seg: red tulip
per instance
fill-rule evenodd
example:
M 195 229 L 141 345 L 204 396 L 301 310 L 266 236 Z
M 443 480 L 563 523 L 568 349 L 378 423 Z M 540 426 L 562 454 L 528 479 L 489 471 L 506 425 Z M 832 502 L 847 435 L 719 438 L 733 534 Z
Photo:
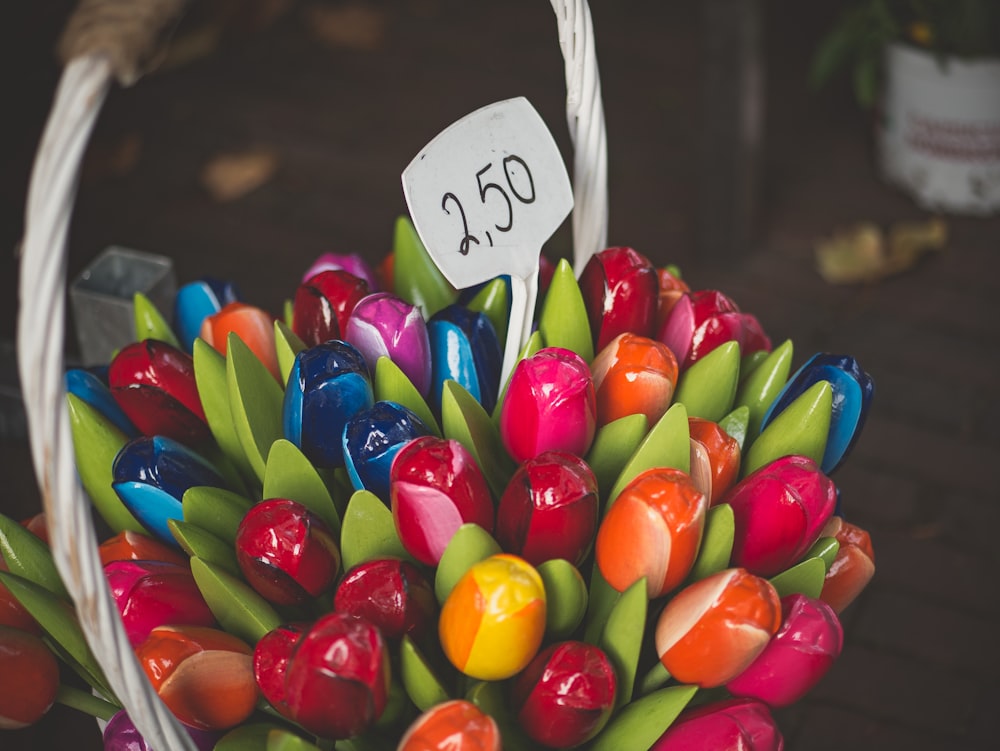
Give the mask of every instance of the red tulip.
M 309 630 L 310 624 L 295 623 L 282 625 L 269 632 L 259 640 L 254 649 L 253 660 L 253 669 L 256 682 L 264 697 L 279 713 L 288 718 L 292 718 L 292 711 L 286 703 L 285 684 L 289 661 L 303 635 Z
M 569 641 L 554 644 L 539 653 L 513 683 L 513 703 L 518 722 L 530 738 L 549 748 L 563 749 L 580 745 L 595 736 L 606 724 L 614 708 L 617 680 L 612 664 L 606 654 L 596 646 L 582 642 Z
M 397 747 L 397 751 L 501 751 L 501 735 L 495 721 L 472 703 L 464 700 L 453 700 L 436 705 L 418 717 L 408 728 Z
M 784 740 L 766 704 L 750 699 L 731 699 L 684 711 L 652 747 L 651 751 L 784 751 Z
M 319 272 L 300 284 L 296 292 L 293 307 L 293 330 L 307 346 L 314 346 L 333 339 L 340 339 L 346 328 L 348 319 L 356 304 L 371 291 L 368 283 L 363 279 L 343 269 L 332 269 Z
M 500 501 L 497 513 L 497 540 L 504 550 L 519 555 L 535 566 L 554 558 L 564 558 L 579 568 L 592 547 L 598 523 L 598 492 L 596 479 L 588 466 L 575 455 L 558 451 L 546 451 L 525 462 L 512 477 Z
M 109 388 L 115 400 L 138 430 L 147 436 L 165 436 L 189 445 L 195 445 L 205 442 L 211 437 L 195 380 L 193 361 L 190 355 L 165 342 L 148 339 L 129 344 L 122 348 L 110 363 L 108 371 Z
M 771 350 L 771 345 L 755 317 L 742 313 L 729 297 L 715 290 L 701 290 L 683 294 L 676 302 L 660 328 L 657 337 L 668 346 L 677 358 L 682 371 L 723 343 L 734 341 L 738 343 L 743 354 L 759 350 Z
M 798 701 L 823 677 L 840 654 L 843 643 L 843 631 L 839 620 L 831 607 L 821 600 L 793 593 L 781 599 L 782 625 L 762 652 L 744 671 L 727 683 L 726 688 L 735 696 L 759 699 L 773 707 L 784 707 Z
M 678 378 L 677 360 L 667 346 L 650 338 L 629 333 L 619 335 L 598 353 L 591 365 L 597 401 L 597 418 L 599 426 L 632 414 L 645 414 L 649 426 L 655 424 L 670 406 Z
M 804 456 L 791 455 L 780 458 L 750 474 L 724 496 L 723 501 L 731 505 L 735 516 L 735 532 L 731 562 L 761 576 L 772 576 L 797 563 L 816 541 L 836 506 L 836 487 L 813 460 Z
M 700 488 L 708 495 L 710 507 L 716 504 L 735 482 L 739 474 L 741 454 L 739 443 L 727 433 L 715 422 L 695 417 L 689 417 L 689 430 L 691 442 L 691 474 Z M 696 466 L 704 469 L 704 477 L 696 472 Z
M 599 252 L 590 258 L 580 277 L 580 287 L 588 313 L 596 351 L 602 350 L 618 335 L 627 332 L 649 337 L 653 336 L 659 283 L 656 270 L 648 259 L 629 247 L 612 247 Z
M 494 508 L 488 487 L 480 469 L 470 454 L 458 441 L 430 436 L 423 436 L 409 442 L 398 451 L 390 470 L 391 508 L 397 533 L 407 552 L 422 563 L 436 566 L 454 532 L 463 524 L 473 522 L 492 534 L 494 526 Z
M 304 603 L 328 590 L 332 586 L 340 565 L 340 555 L 333 534 L 325 523 L 301 504 L 292 500 L 276 498 L 263 501 L 250 508 L 239 526 L 236 539 L 237 560 L 244 576 L 254 589 L 266 599 L 277 604 L 289 605 Z
M 0 625 L 0 730 L 9 730 L 23 728 L 33 724 L 42 718 L 54 703 L 60 680 L 58 663 L 52 653 L 39 636 L 19 629 Z
M 533 355 L 518 362 L 511 377 L 501 410 L 500 431 L 503 442 L 509 453 L 519 464 L 547 450 L 561 450 L 581 456 L 585 455 L 591 444 L 596 430 L 596 395 L 588 366 L 578 354 L 566 349 L 550 347 L 542 349 Z
M 227 351 L 229 333 L 236 334 L 241 340 L 268 369 L 275 379 L 281 382 L 281 375 L 278 366 L 275 344 L 274 319 L 272 315 L 259 308 L 239 302 L 233 302 L 226 305 L 217 313 L 207 316 L 202 325 L 200 337 L 224 356 Z
M 840 547 L 826 575 L 820 598 L 829 604 L 838 615 L 862 592 L 873 576 L 875 569 L 873 549 L 869 533 L 855 525 L 846 522 L 840 517 L 833 517 L 819 536 L 825 537 L 832 536 L 838 540 Z
M 334 607 L 336 611 L 364 618 L 379 628 L 386 639 L 400 639 L 406 634 L 418 639 L 435 623 L 437 604 L 433 588 L 421 571 L 410 562 L 392 558 L 370 560 L 356 566 L 347 573 L 338 586 L 334 598 Z

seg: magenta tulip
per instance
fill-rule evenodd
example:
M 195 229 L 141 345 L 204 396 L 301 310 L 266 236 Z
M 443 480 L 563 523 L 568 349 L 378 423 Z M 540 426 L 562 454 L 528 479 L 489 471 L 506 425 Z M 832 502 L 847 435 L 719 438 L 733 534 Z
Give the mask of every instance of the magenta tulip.
M 510 454 L 519 464 L 548 450 L 564 451 L 580 456 L 585 455 L 593 440 L 596 428 L 596 395 L 589 368 L 582 358 L 570 350 L 552 347 L 543 349 L 516 364 L 501 408 L 500 431 L 503 442 Z
M 125 560 L 109 562 L 103 570 L 133 648 L 143 642 L 154 628 L 166 625 L 214 626 L 215 619 L 199 590 L 189 567 L 170 562 Z
M 422 395 L 427 396 L 431 381 L 431 360 L 428 330 L 419 308 L 387 292 L 369 294 L 357 303 L 348 319 L 344 332 L 344 339 L 355 346 L 363 355 L 372 374 L 379 356 L 387 356 L 398 366 Z
M 685 711 L 653 745 L 649 751 L 761 751 L 784 751 L 784 740 L 766 704 L 750 699 L 732 699 L 705 705 L 697 708 Z
M 515 472 L 501 498 L 497 513 L 497 540 L 504 550 L 520 556 L 535 566 L 554 558 L 562 558 L 579 567 L 590 551 L 596 534 L 598 519 L 597 482 L 591 469 L 578 456 L 560 451 L 546 451 L 527 461 Z
M 823 677 L 840 654 L 843 644 L 843 631 L 836 613 L 826 602 L 800 594 L 793 594 L 782 598 L 782 625 L 760 655 L 740 674 L 727 684 L 727 689 L 735 696 L 759 699 L 773 707 L 784 707 L 798 701 Z
M 488 487 L 480 469 L 471 455 L 458 441 L 425 436 L 411 441 L 401 448 L 391 466 L 390 475 L 391 508 L 397 533 L 407 552 L 422 563 L 436 566 L 455 531 L 465 523 L 475 523 L 492 534 L 494 526 L 494 508 Z
M 652 338 L 659 295 L 659 279 L 655 268 L 648 259 L 630 247 L 612 247 L 599 252 L 590 258 L 580 277 L 580 287 L 588 314 L 596 352 L 602 350 L 618 335 L 628 332 Z
M 108 722 L 103 732 L 103 751 L 154 751 L 139 732 L 125 710 L 120 710 Z M 221 731 L 211 731 L 185 726 L 184 728 L 195 744 L 199 751 L 212 751 L 222 736 Z
M 364 618 L 378 627 L 387 639 L 399 639 L 407 634 L 418 640 L 435 625 L 437 602 L 432 586 L 420 570 L 410 562 L 392 558 L 368 560 L 356 566 L 347 573 L 338 586 L 334 598 L 334 610 Z
M 722 499 L 732 507 L 735 518 L 735 533 L 731 564 L 744 568 L 760 576 L 772 576 L 796 564 L 816 541 L 836 506 L 836 487 L 813 460 L 804 456 L 793 455 L 780 458 L 755 471 L 731 489 Z
M 594 737 L 606 724 L 613 710 L 617 687 L 617 678 L 608 656 L 596 646 L 582 642 L 570 641 L 554 644 L 539 653 L 515 680 L 512 688 L 514 709 L 521 728 L 535 741 L 549 748 L 562 749 L 574 747 Z

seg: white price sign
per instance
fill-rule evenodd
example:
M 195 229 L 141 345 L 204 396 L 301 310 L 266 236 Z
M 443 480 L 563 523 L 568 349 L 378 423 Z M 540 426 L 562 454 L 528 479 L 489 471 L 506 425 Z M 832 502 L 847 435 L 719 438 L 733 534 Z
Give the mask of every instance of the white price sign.
M 417 154 L 402 174 L 403 189 L 413 223 L 425 247 L 449 282 L 461 289 L 507 274 L 512 279 L 512 303 L 501 385 L 505 382 L 517 355 L 529 335 L 537 288 L 538 261 L 542 246 L 560 226 L 573 207 L 572 189 L 562 157 L 548 128 L 527 99 L 520 97 L 485 106 L 446 128 Z

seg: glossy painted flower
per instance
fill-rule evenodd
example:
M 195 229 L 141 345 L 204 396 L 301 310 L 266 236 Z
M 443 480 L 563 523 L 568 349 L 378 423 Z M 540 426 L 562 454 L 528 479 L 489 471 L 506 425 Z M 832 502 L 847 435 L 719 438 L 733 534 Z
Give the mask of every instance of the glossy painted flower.
M 717 290 L 700 290 L 683 294 L 676 302 L 660 328 L 656 338 L 665 343 L 676 356 L 682 371 L 720 345 L 729 341 L 737 341 L 742 353 L 771 349 L 771 344 L 756 318 L 749 314 L 742 313 L 732 299 Z
M 653 331 L 658 331 L 675 304 L 686 292 L 690 292 L 690 287 L 677 275 L 673 269 L 666 267 L 661 267 L 657 269 L 658 287 L 658 297 L 656 315 L 656 324 Z
M 119 429 L 126 437 L 131 438 L 137 436 L 139 432 L 117 402 L 103 379 L 95 371 L 76 368 L 67 370 L 65 378 L 67 393 L 74 395 L 95 409 Z
M 453 665 L 466 675 L 482 680 L 504 680 L 523 670 L 536 655 L 544 635 L 546 616 L 546 596 L 541 577 L 533 567 L 521 558 L 508 554 L 496 554 L 475 564 L 465 573 L 445 600 L 439 620 L 438 633 L 442 648 Z
M 372 291 L 365 280 L 343 269 L 334 269 L 319 272 L 300 284 L 295 294 L 293 309 L 292 329 L 307 346 L 314 346 L 335 339 L 341 339 L 349 317 L 356 304 Z
M 204 319 L 200 335 L 206 342 L 223 355 L 227 353 L 229 333 L 235 334 L 254 354 L 277 380 L 281 380 L 275 345 L 274 317 L 263 309 L 240 302 L 227 303 L 218 313 L 210 315 Z
M 767 705 L 753 699 L 728 699 L 684 711 L 652 747 L 650 751 L 762 751 L 784 751 L 784 739 Z
M 437 603 L 432 586 L 421 570 L 410 562 L 393 558 L 378 558 L 361 563 L 349 571 L 338 584 L 334 598 L 335 611 L 364 618 L 379 628 L 387 639 L 395 640 L 407 635 L 419 640 L 434 624 L 437 612 Z
M 27 727 L 39 721 L 48 711 L 55 700 L 60 681 L 59 666 L 53 654 L 39 636 L 16 628 L 0 625 L 0 730 L 11 730 Z
M 103 751 L 155 751 L 146 742 L 139 732 L 125 710 L 120 710 L 108 722 L 103 731 Z M 201 730 L 185 726 L 184 728 L 195 744 L 199 751 L 212 751 L 218 741 L 222 736 L 222 732 Z
M 226 487 L 225 482 L 211 464 L 199 455 L 182 444 L 165 437 L 137 437 L 123 446 L 113 462 L 113 489 L 125 505 L 146 530 L 162 541 L 172 545 L 177 545 L 167 523 L 171 519 L 183 520 L 181 503 L 184 493 L 191 487 L 199 486 Z
M 809 457 L 794 455 L 778 459 L 752 473 L 730 490 L 722 499 L 732 507 L 735 519 L 734 545 L 731 560 L 733 565 L 743 567 L 760 576 L 773 576 L 798 562 L 819 537 L 824 526 L 833 514 L 836 503 L 836 489 L 833 483 Z
M 709 496 L 709 506 L 715 505 L 736 481 L 739 475 L 741 452 L 739 443 L 721 428 L 718 423 L 698 417 L 689 417 L 688 421 L 691 444 L 691 474 L 699 488 Z
M 475 523 L 491 534 L 494 528 L 494 508 L 488 487 L 480 469 L 470 454 L 458 441 L 425 436 L 411 441 L 401 448 L 392 464 L 390 475 L 391 508 L 397 533 L 407 552 L 422 563 L 436 566 L 455 531 L 464 523 Z
M 428 396 L 431 380 L 431 364 L 430 343 L 427 326 L 419 308 L 386 291 L 367 295 L 355 305 L 344 329 L 344 339 L 354 345 L 362 354 L 373 374 L 378 357 L 385 356 L 392 360 L 408 378 L 422 396 Z
M 819 353 L 812 356 L 789 380 L 764 415 L 762 430 L 798 397 L 819 381 L 827 381 L 833 389 L 833 403 L 829 433 L 821 466 L 824 473 L 829 474 L 841 465 L 855 444 L 861 432 L 874 395 L 874 382 L 870 375 L 862 369 L 854 357 L 824 353 Z
M 292 710 L 286 705 L 285 682 L 289 661 L 303 635 L 308 631 L 312 623 L 296 622 L 281 625 L 264 635 L 254 647 L 253 660 L 253 667 L 255 679 L 264 698 L 283 716 L 292 718 Z
M 497 333 L 488 317 L 484 314 L 470 310 L 460 305 L 452 304 L 435 313 L 426 324 L 430 343 L 431 369 L 430 404 L 436 410 L 440 410 L 441 391 L 446 380 L 454 380 L 479 401 L 487 412 L 491 412 L 496 404 L 502 361 L 502 354 Z
M 570 350 L 551 347 L 542 349 L 533 355 L 518 362 L 513 371 L 501 410 L 499 433 L 508 452 L 519 464 L 547 450 L 561 450 L 581 456 L 585 455 L 591 444 L 596 430 L 596 394 L 588 366 L 580 356 Z
M 528 460 L 518 468 L 501 497 L 497 511 L 496 539 L 504 550 L 520 556 L 535 566 L 554 558 L 562 558 L 579 567 L 591 550 L 597 528 L 599 510 L 597 481 L 591 469 L 578 456 L 560 451 L 546 451 Z
M 299 448 L 314 465 L 321 468 L 340 467 L 344 465 L 343 446 L 342 442 L 344 427 L 353 415 L 373 405 L 373 392 L 367 365 L 362 354 L 353 346 L 343 341 L 332 340 L 297 353 L 290 373 L 283 400 L 282 422 L 285 437 Z
M 406 729 L 395 751 L 502 751 L 501 734 L 493 718 L 468 701 L 459 699 L 440 703 L 422 714 Z
M 283 665 L 283 683 L 281 665 L 277 665 L 278 682 L 271 689 L 290 717 L 310 732 L 324 738 L 343 739 L 363 733 L 380 717 L 386 705 L 390 684 L 390 663 L 387 648 L 379 629 L 364 619 L 349 614 L 333 613 L 320 618 L 293 642 Z M 258 653 L 268 645 L 266 636 L 258 645 Z M 269 678 L 258 672 L 258 679 L 274 680 L 273 675 Z M 257 660 L 258 670 L 265 663 Z
M 340 554 L 332 532 L 324 522 L 300 503 L 289 499 L 276 498 L 264 500 L 250 508 L 239 525 L 235 543 L 238 563 L 248 583 L 268 601 L 284 605 L 303 604 L 330 589 L 339 570 Z
M 104 574 L 133 648 L 143 642 L 154 628 L 166 625 L 187 625 L 211 627 L 215 624 L 215 618 L 200 592 L 188 565 L 181 565 L 160 561 L 113 561 L 104 566 Z
M 191 352 L 195 339 L 200 336 L 203 324 L 206 318 L 219 312 L 226 306 L 239 300 L 240 295 L 234 283 L 207 277 L 182 285 L 177 291 L 174 302 L 174 327 L 181 343 L 187 352 Z
M 591 257 L 581 275 L 579 281 L 594 338 L 595 351 L 603 350 L 617 335 L 628 332 L 647 337 L 653 336 L 659 283 L 656 270 L 647 258 L 629 247 L 613 247 L 600 251 Z
M 114 561 L 161 561 L 183 566 L 188 564 L 188 556 L 178 551 L 174 547 L 166 545 L 147 535 L 129 530 L 124 530 L 102 542 L 98 547 L 98 554 L 103 567 Z
M 670 406 L 678 378 L 677 360 L 667 346 L 650 338 L 623 332 L 599 352 L 590 366 L 596 391 L 598 424 L 603 425 L 630 414 L 644 414 L 650 427 L 655 424 Z
M 190 355 L 165 342 L 149 339 L 125 345 L 109 364 L 108 375 L 109 389 L 116 402 L 135 427 L 145 436 L 160 435 L 191 445 L 200 445 L 211 438 L 195 380 L 193 361 Z
M 245 721 L 255 709 L 259 694 L 253 672 L 252 649 L 237 637 L 220 630 L 195 626 L 164 626 L 152 630 L 147 638 L 135 650 L 138 661 L 157 694 L 172 713 L 185 725 L 205 730 L 221 730 L 233 727 Z
M 735 696 L 759 699 L 773 707 L 788 706 L 806 695 L 827 672 L 842 651 L 843 633 L 839 619 L 831 607 L 821 600 L 793 593 L 781 599 L 782 625 L 758 657 L 743 671 L 725 686 Z
M 531 739 L 549 748 L 562 749 L 575 747 L 594 737 L 607 723 L 614 707 L 617 687 L 617 678 L 608 656 L 596 646 L 578 641 L 568 641 L 554 644 L 541 651 L 514 681 L 512 686 L 513 708 L 520 726 Z
M 343 452 L 348 473 L 355 489 L 367 489 L 380 498 L 386 505 L 390 506 L 390 469 L 395 456 L 404 445 L 415 438 L 431 435 L 432 431 L 419 417 L 406 407 L 394 402 L 379 401 L 369 408 L 356 413 L 345 425 L 343 439 Z
M 873 546 L 868 532 L 857 526 L 845 521 L 840 517 L 832 517 L 822 532 L 820 537 L 835 537 L 839 543 L 839 549 L 826 575 L 820 598 L 831 606 L 838 614 L 848 607 L 865 588 L 874 575 L 875 569 Z
M 654 468 L 639 474 L 621 492 L 607 511 L 599 529 L 595 546 L 596 560 L 603 576 L 617 591 L 623 591 L 645 576 L 648 595 L 652 600 L 671 591 L 683 582 L 694 564 L 703 536 L 708 500 L 686 473 L 676 469 Z
M 705 689 L 723 685 L 743 671 L 761 653 L 781 624 L 781 607 L 778 595 L 771 583 L 740 568 L 722 570 L 682 589 L 668 602 L 659 616 L 655 630 L 655 644 L 660 660 L 671 675 L 682 683 L 696 684 Z
M 327 252 L 317 257 L 313 263 L 302 276 L 301 282 L 305 283 L 319 273 L 329 270 L 343 270 L 365 281 L 371 291 L 379 289 L 379 285 L 375 271 L 368 262 L 357 253 L 343 254 Z
M 14 595 L 6 585 L 0 583 L 0 626 L 4 626 L 19 629 L 40 636 L 44 633 L 42 627 Z M 20 521 L 21 525 L 48 544 L 47 530 L 45 524 L 45 512 L 40 512 L 30 517 Z M 9 571 L 9 567 L 0 553 L 0 571 Z

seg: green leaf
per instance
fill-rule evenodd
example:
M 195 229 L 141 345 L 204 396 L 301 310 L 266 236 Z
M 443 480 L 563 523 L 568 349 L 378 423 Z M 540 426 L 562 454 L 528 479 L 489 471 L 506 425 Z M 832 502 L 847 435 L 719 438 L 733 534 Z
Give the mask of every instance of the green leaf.
M 586 460 L 597 480 L 600 495 L 604 497 L 621 473 L 630 457 L 634 454 L 648 430 L 647 418 L 642 414 L 632 414 L 613 421 L 598 428 Z
M 174 538 L 185 552 L 192 557 L 197 557 L 206 562 L 226 571 L 235 576 L 241 576 L 241 572 L 233 545 L 198 526 L 178 519 L 168 519 L 167 524 Z
M 296 501 L 304 506 L 325 522 L 333 534 L 335 540 L 339 540 L 341 535 L 341 519 L 327 486 L 323 479 L 298 447 L 286 439 L 278 439 L 272 446 L 268 456 L 264 478 L 263 497 L 267 499 L 274 498 L 284 498 Z
M 718 421 L 719 427 L 728 435 L 736 441 L 742 451 L 742 449 L 746 438 L 749 419 L 749 409 L 745 406 L 740 406 Z
M 241 725 L 230 730 L 214 744 L 214 751 L 320 751 L 319 747 L 296 735 L 280 725 L 272 723 L 254 723 Z
M 274 326 L 275 334 L 275 343 L 278 366 L 282 381 L 286 385 L 297 354 L 307 348 L 305 344 L 291 329 L 289 325 L 279 320 L 275 320 Z
M 191 569 L 200 592 L 217 620 L 223 629 L 244 640 L 252 646 L 264 636 L 282 623 L 282 619 L 269 603 L 241 579 L 219 567 L 194 556 L 191 560 Z
M 588 643 L 598 644 L 608 618 L 620 596 L 619 592 L 606 581 L 595 562 L 592 569 L 590 585 L 588 591 L 588 604 L 585 619 L 585 628 L 583 640 Z
M 412 557 L 408 554 L 398 537 L 391 512 L 377 496 L 366 490 L 358 490 L 352 495 L 343 519 L 341 538 L 341 550 L 343 571 L 348 571 L 358 564 L 375 558 L 394 557 L 413 561 Z
M 469 310 L 482 313 L 487 316 L 494 328 L 500 344 L 500 352 L 504 350 L 506 339 L 511 299 L 509 284 L 504 278 L 497 277 L 485 284 L 465 306 Z
M 410 409 L 429 427 L 436 436 L 441 437 L 441 429 L 426 401 L 402 370 L 388 357 L 382 356 L 377 359 L 373 383 L 374 397 L 376 401 L 389 401 L 397 403 Z
M 759 434 L 762 421 L 767 410 L 784 386 L 789 376 L 793 355 L 793 344 L 791 340 L 786 340 L 769 354 L 754 370 L 741 380 L 735 403 L 747 407 L 749 411 L 749 421 L 747 432 L 752 441 Z
M 227 490 L 210 486 L 195 486 L 188 489 L 182 496 L 182 512 L 184 521 L 202 528 L 230 544 L 234 544 L 239 524 L 254 503 L 242 496 Z
M 739 344 L 733 340 L 719 346 L 697 361 L 681 374 L 673 400 L 684 404 L 689 415 L 712 421 L 719 421 L 732 408 L 736 394 L 739 377 L 740 357 Z
M 821 592 L 826 573 L 826 563 L 821 557 L 807 559 L 771 578 L 770 582 L 775 588 L 780 598 L 796 592 L 812 598 L 818 598 Z
M 822 462 L 829 433 L 833 402 L 833 389 L 828 381 L 818 381 L 797 398 L 771 421 L 752 444 L 745 455 L 741 468 L 741 476 L 746 476 L 761 467 L 781 457 L 796 454 L 808 456 L 818 464 Z
M 649 469 L 658 468 L 673 468 L 690 473 L 690 435 L 686 405 L 675 402 L 652 428 L 624 467 L 606 500 L 605 512 L 625 487 L 639 474 Z
M 542 579 L 546 595 L 546 636 L 552 639 L 567 639 L 575 631 L 585 616 L 588 604 L 588 595 L 586 583 L 578 569 L 565 559 L 550 559 L 535 567 Z
M 48 545 L 18 522 L 0 513 L 0 555 L 10 571 L 40 586 L 62 598 L 68 599 L 69 595 L 58 572 Z
M 239 337 L 231 333 L 228 338 L 226 365 L 226 374 L 231 414 L 239 443 L 255 475 L 260 481 L 264 481 L 267 456 L 274 441 L 283 438 L 282 419 L 283 391 L 266 367 Z
M 314 744 L 287 730 L 280 728 L 273 728 L 268 732 L 266 740 L 266 751 L 320 751 L 319 747 Z
M 181 350 L 181 346 L 169 324 L 149 298 L 140 292 L 134 292 L 133 299 L 134 323 L 136 335 L 136 341 L 143 341 L 147 339 L 153 339 L 165 342 Z
M 767 350 L 756 350 L 752 352 L 742 356 L 740 364 L 740 378 L 741 382 L 747 378 L 770 354 Z
M 618 599 L 608 617 L 598 645 L 607 654 L 613 665 L 618 679 L 618 691 L 616 699 L 616 707 L 622 707 L 631 701 L 646 622 L 648 599 L 646 578 L 643 577 L 631 585 Z
M 456 440 L 468 450 L 480 468 L 495 498 L 500 498 L 516 468 L 506 451 L 497 428 L 481 404 L 458 383 L 448 379 L 443 385 L 441 410 L 443 431 L 446 438 Z
M 565 259 L 559 260 L 543 303 L 538 327 L 547 346 L 560 347 L 574 351 L 589 364 L 594 358 L 593 340 L 590 328 L 588 315 L 580 288 L 570 263 Z
M 815 558 L 819 558 L 823 560 L 827 573 L 829 571 L 839 550 L 840 544 L 838 540 L 834 537 L 821 537 L 807 552 L 803 559 Z
M 638 692 L 639 696 L 644 696 L 665 685 L 672 677 L 661 662 L 657 659 L 643 677 L 639 685 Z
M 443 604 L 454 587 L 471 566 L 493 555 L 503 552 L 501 547 L 490 534 L 481 527 L 473 523 L 465 523 L 458 528 L 447 545 L 437 566 L 434 583 L 435 594 L 439 603 Z
M 113 478 L 113 463 L 120 449 L 128 442 L 128 438 L 97 410 L 73 394 L 66 394 L 76 464 L 82 485 L 99 514 L 113 531 L 131 530 L 146 533 L 145 529 L 129 511 L 112 488 Z
M 410 303 L 421 307 L 424 319 L 429 319 L 433 314 L 455 301 L 458 293 L 445 278 L 428 254 L 413 225 L 408 217 L 402 216 L 396 220 L 393 248 L 394 253 L 393 274 L 393 287 L 396 295 Z
M 415 706 L 421 711 L 426 711 L 437 704 L 449 700 L 450 696 L 420 650 L 413 642 L 407 634 L 402 640 L 400 647 L 400 670 L 402 682 L 408 696 Z
M 704 533 L 697 558 L 687 578 L 688 583 L 699 581 L 728 567 L 731 557 L 735 533 L 734 513 L 730 505 L 724 503 L 711 507 L 707 513 Z
M 590 745 L 590 751 L 622 751 L 626 749 L 649 749 L 653 744 L 670 726 L 696 693 L 698 687 L 689 685 L 680 685 L 657 690 L 623 707 Z

